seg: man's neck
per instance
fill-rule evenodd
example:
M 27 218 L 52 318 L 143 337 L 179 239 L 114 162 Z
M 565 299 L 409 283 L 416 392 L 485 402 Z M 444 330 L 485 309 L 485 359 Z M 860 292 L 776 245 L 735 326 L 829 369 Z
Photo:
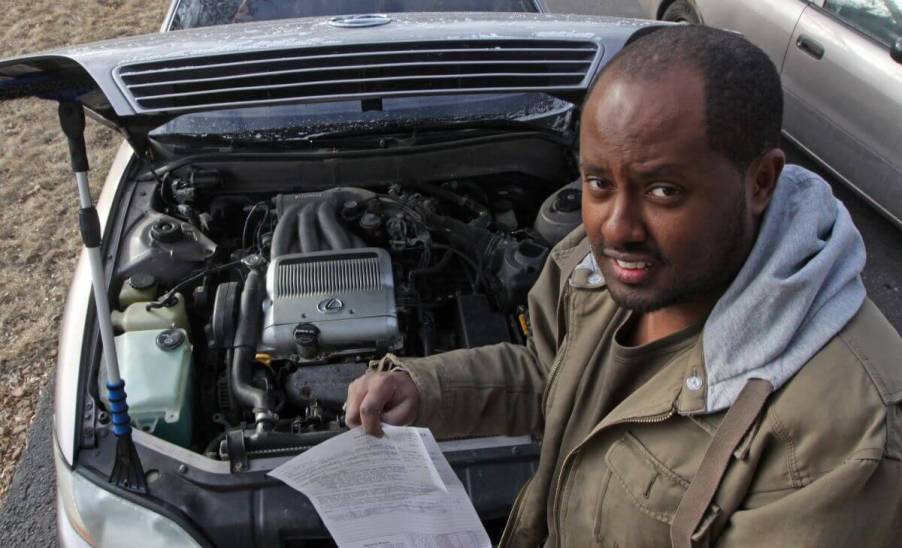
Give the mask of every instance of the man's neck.
M 679 304 L 639 315 L 633 323 L 633 330 L 629 337 L 631 346 L 640 346 L 658 340 L 702 322 L 712 310 L 719 296 L 696 302 Z

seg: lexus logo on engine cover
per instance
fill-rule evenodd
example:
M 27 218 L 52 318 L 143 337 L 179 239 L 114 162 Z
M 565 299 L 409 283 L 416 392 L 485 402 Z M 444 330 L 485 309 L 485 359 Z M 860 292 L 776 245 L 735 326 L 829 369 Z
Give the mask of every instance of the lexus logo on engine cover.
M 340 299 L 336 298 L 328 298 L 319 302 L 317 306 L 318 311 L 325 314 L 328 314 L 340 312 L 344 307 L 344 303 Z

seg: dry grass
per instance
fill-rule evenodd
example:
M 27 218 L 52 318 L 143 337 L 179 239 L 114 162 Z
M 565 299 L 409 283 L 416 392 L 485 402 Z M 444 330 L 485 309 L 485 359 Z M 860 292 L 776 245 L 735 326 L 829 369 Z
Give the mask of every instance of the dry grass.
M 55 104 L 36 100 L 22 100 L 0 104 L 0 202 L 4 208 L 0 217 L 0 410 L 0 501 L 5 496 L 16 464 L 26 444 L 26 435 L 33 418 L 36 402 L 54 372 L 59 324 L 69 281 L 80 246 L 77 228 L 77 195 L 68 161 L 67 149 L 58 127 Z M 168 0 L 34 0 L 27 2 L 0 0 L 0 56 L 6 57 L 44 49 L 158 30 L 169 4 Z M 95 196 L 121 139 L 113 132 L 89 121 L 86 135 L 92 171 Z

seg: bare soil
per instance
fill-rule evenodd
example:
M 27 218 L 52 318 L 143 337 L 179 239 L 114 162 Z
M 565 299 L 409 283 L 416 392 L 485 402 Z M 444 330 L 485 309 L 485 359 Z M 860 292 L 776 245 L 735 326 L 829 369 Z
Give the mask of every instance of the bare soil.
M 20 456 L 25 448 L 27 435 L 39 396 L 48 384 L 55 369 L 60 322 L 69 283 L 80 248 L 77 226 L 77 193 L 68 160 L 67 148 L 59 129 L 55 103 L 36 100 L 18 100 L 0 104 L 0 411 L 0 502 L 4 497 Z M 169 4 L 168 0 L 32 0 L 28 2 L 0 0 L 0 58 L 46 49 L 159 30 Z M 121 139 L 116 133 L 89 120 L 86 135 L 95 199 Z

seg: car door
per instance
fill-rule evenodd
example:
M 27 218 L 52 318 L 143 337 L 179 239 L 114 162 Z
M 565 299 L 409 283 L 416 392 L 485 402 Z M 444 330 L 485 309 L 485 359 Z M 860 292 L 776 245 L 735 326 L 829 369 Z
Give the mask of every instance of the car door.
M 786 105 L 784 121 L 785 133 L 902 226 L 902 155 L 899 150 L 902 139 L 902 65 L 891 58 L 890 45 L 902 36 L 902 0 L 819 0 L 808 5 L 796 26 L 782 72 Z
M 705 25 L 740 32 L 751 42 L 761 48 L 780 71 L 794 29 L 807 4 L 806 0 L 695 0 L 696 7 Z

